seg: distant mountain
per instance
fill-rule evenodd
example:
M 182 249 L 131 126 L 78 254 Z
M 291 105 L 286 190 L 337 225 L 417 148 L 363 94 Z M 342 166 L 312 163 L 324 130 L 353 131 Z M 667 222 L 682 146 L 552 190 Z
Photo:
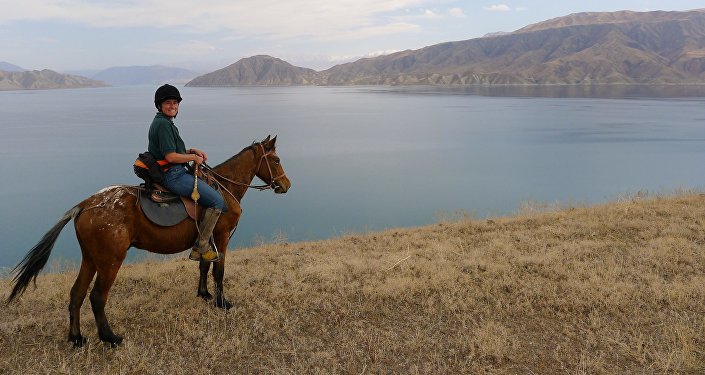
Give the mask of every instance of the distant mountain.
M 129 85 L 152 84 L 158 84 L 167 82 L 174 83 L 180 83 L 187 82 L 197 76 L 199 73 L 184 69 L 157 65 L 152 66 L 140 66 L 118 67 L 112 67 L 98 72 L 90 76 L 91 78 L 103 81 L 113 85 Z
M 705 9 L 681 12 L 641 12 L 579 13 L 530 25 L 511 33 L 494 33 L 481 38 L 437 44 L 417 50 L 409 50 L 339 65 L 320 72 L 293 66 L 281 60 L 266 56 L 258 56 L 240 61 L 226 68 L 194 79 L 187 85 L 210 86 L 255 85 L 400 85 L 423 84 L 446 85 L 483 84 L 705 84 Z
M 0 62 L 0 71 L 11 72 L 18 72 L 25 71 L 27 70 L 23 68 L 13 64 L 6 62 Z
M 518 30 L 517 32 L 535 31 L 562 27 L 586 25 L 628 23 L 657 23 L 675 21 L 683 21 L 691 19 L 699 13 L 705 12 L 705 8 L 688 11 L 662 11 L 640 12 L 629 11 L 605 12 L 589 12 L 577 13 L 566 16 L 556 18 L 530 25 Z
M 8 72 L 4 71 L 0 71 L 0 90 L 46 89 L 71 88 L 103 87 L 108 85 L 102 82 L 79 76 L 58 73 L 54 71 L 45 69 L 40 71 Z
M 326 77 L 322 84 L 334 85 L 349 84 L 582 84 L 605 83 L 705 83 L 705 10 L 684 12 L 639 12 L 583 13 L 555 19 L 529 26 L 509 34 L 440 44 L 413 51 L 408 51 L 333 67 L 320 73 Z
M 239 60 L 239 61 L 225 68 L 197 77 L 185 85 L 188 86 L 226 86 L 259 85 L 285 86 L 292 85 L 305 85 L 314 84 L 320 79 L 319 75 L 315 70 L 296 67 L 282 60 L 269 56 L 259 55 Z
M 85 77 L 89 78 L 93 78 L 94 75 L 100 71 L 101 70 L 93 69 L 81 69 L 79 70 L 64 70 L 60 71 L 60 73 L 65 74 L 76 75 Z

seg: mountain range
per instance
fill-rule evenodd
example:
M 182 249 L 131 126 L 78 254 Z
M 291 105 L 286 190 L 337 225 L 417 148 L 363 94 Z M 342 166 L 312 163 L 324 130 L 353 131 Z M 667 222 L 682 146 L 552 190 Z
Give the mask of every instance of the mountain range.
M 579 13 L 530 25 L 511 33 L 498 33 L 475 39 L 437 44 L 416 50 L 409 50 L 339 65 L 320 72 L 294 66 L 275 57 L 259 56 L 243 59 L 227 67 L 193 79 L 186 86 L 291 85 L 379 85 L 429 84 L 442 85 L 486 84 L 705 84 L 705 9 L 680 12 L 638 12 L 626 11 L 603 13 Z
M 243 59 L 227 67 L 195 78 L 186 84 L 186 86 L 219 86 L 262 85 L 306 85 L 317 84 L 320 80 L 321 74 L 312 69 L 303 68 L 294 66 L 280 59 L 269 56 L 259 55 Z
M 137 85 L 148 84 L 157 84 L 168 82 L 176 84 L 185 83 L 197 76 L 198 73 L 185 69 L 157 65 L 153 66 L 143 66 L 113 67 L 99 71 L 86 71 L 66 73 L 61 73 L 46 69 L 41 71 L 30 71 L 13 64 L 5 62 L 0 62 L 0 90 L 42 89 L 65 88 L 80 88 L 91 87 Z
M 40 71 L 36 70 L 32 71 L 17 71 L 13 72 L 7 71 L 0 71 L 0 90 L 46 89 L 72 88 L 100 87 L 109 86 L 103 82 L 80 76 L 59 73 L 48 69 L 45 69 Z
M 152 66 L 140 66 L 114 67 L 102 70 L 88 76 L 93 79 L 99 80 L 115 86 L 148 84 L 159 84 L 167 82 L 175 84 L 188 82 L 199 74 L 186 69 L 156 65 Z
M 115 85 L 174 83 L 188 82 L 186 86 L 214 86 L 361 85 L 418 85 L 517 84 L 705 84 L 705 9 L 678 12 L 655 11 L 651 12 L 626 11 L 599 13 L 578 13 L 533 24 L 512 32 L 491 33 L 480 38 L 442 43 L 415 50 L 409 50 L 338 65 L 322 71 L 299 67 L 274 57 L 262 55 L 242 59 L 224 68 L 196 77 L 197 73 L 183 69 L 162 66 L 116 67 L 97 72 L 86 73 L 87 77 L 58 73 L 50 70 L 28 71 L 10 63 L 0 62 L 0 90 L 81 87 L 94 87 L 108 84 Z
M 27 70 L 21 67 L 7 62 L 1 61 L 0 62 L 0 71 L 13 72 L 19 72 Z

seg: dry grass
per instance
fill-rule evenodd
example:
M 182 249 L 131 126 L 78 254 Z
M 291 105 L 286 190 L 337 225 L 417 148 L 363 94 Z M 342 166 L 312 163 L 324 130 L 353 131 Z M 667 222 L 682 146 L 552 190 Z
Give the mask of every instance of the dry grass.
M 83 307 L 83 332 L 91 340 L 88 348 L 74 350 L 66 340 L 68 293 L 76 272 L 43 275 L 18 303 L 3 307 L 0 322 L 0 373 L 133 374 L 204 374 L 235 373 L 306 374 L 461 373 L 526 374 L 702 374 L 705 370 L 705 197 L 696 193 L 667 197 L 625 199 L 609 205 L 544 212 L 534 207 L 515 217 L 489 220 L 466 219 L 420 228 L 395 230 L 310 243 L 276 243 L 230 253 L 226 265 L 226 294 L 238 307 L 227 314 L 196 298 L 197 266 L 185 260 L 153 261 L 123 267 L 107 305 L 114 331 L 127 337 L 123 346 L 113 350 L 99 343 L 88 300 Z M 9 281 L 0 281 L 1 298 L 8 296 Z

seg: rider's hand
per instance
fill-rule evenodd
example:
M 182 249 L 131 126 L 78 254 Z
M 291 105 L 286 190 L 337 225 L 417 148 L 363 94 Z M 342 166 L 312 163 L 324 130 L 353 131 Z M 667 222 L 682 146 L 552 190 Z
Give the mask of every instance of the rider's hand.
M 196 154 L 194 154 L 194 162 L 198 165 L 202 164 L 205 161 L 204 158 Z
M 204 151 L 194 148 L 193 148 L 189 150 L 189 153 L 194 154 L 200 156 L 203 160 L 203 162 L 207 161 L 208 157 L 207 155 Z

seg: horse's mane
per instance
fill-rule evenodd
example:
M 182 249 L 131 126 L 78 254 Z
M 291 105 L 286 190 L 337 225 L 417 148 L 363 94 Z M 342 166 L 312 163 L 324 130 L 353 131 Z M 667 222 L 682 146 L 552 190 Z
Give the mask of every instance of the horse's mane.
M 255 146 L 261 142 L 252 141 L 254 142 L 251 145 L 246 147 L 240 151 L 240 152 L 221 163 L 215 166 L 213 169 L 217 169 L 233 160 L 238 158 L 244 153 L 247 151 L 251 150 L 256 152 L 256 150 Z

